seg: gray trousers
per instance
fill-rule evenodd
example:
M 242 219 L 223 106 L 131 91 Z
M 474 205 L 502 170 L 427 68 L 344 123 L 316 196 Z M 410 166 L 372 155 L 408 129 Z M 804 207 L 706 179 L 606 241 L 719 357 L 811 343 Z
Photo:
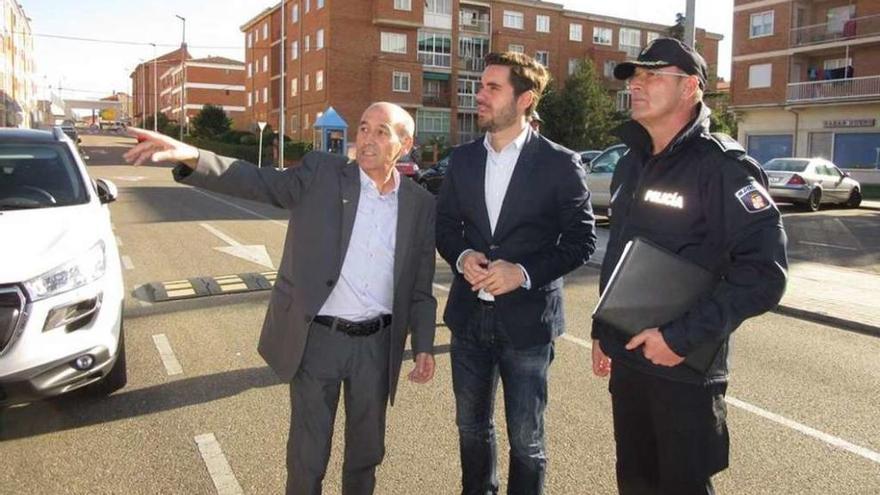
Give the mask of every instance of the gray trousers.
M 340 386 L 344 386 L 345 422 L 345 446 L 341 492 L 345 495 L 371 495 L 375 487 L 375 471 L 385 454 L 384 442 L 389 374 L 390 328 L 385 328 L 370 336 L 353 337 L 313 322 L 310 329 L 302 363 L 291 384 L 291 423 L 287 454 L 287 495 L 318 495 L 322 493 L 322 485 L 330 455 L 334 423 L 340 395 Z

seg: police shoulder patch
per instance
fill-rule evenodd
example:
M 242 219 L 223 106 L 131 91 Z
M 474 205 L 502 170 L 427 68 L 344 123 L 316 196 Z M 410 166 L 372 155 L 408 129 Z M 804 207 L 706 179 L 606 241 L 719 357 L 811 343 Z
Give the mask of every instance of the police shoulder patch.
M 769 209 L 773 203 L 765 189 L 757 184 L 750 184 L 738 190 L 735 194 L 736 198 L 746 211 L 750 213 L 757 213 Z

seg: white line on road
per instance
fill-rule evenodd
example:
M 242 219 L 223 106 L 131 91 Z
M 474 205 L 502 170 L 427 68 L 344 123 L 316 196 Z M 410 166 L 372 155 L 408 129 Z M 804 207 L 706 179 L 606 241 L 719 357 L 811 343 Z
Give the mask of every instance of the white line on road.
M 133 270 L 134 266 L 132 261 L 130 257 L 126 255 L 122 256 L 121 257 L 121 261 L 123 265 L 126 270 Z
M 451 289 L 441 284 L 435 283 L 433 285 L 434 288 L 447 292 L 451 291 L 449 290 Z
M 280 226 L 287 227 L 287 223 L 278 221 L 232 202 L 195 188 L 191 188 L 192 191 L 209 197 L 217 201 L 225 204 L 232 207 L 251 214 L 257 217 L 265 219 Z
M 845 450 L 874 462 L 880 464 L 880 453 L 871 450 L 851 443 L 838 437 L 823 432 L 765 410 L 730 396 L 726 396 L 726 402 L 731 405 L 797 431 L 806 435 L 822 441 L 832 446 Z M 591 349 L 591 343 L 579 338 L 563 334 L 562 338 L 578 345 Z
M 808 241 L 797 241 L 801 244 L 809 245 L 839 249 L 855 251 L 859 251 L 859 249 L 853 247 L 830 244 Z
M 167 373 L 169 376 L 181 374 L 183 373 L 182 368 L 174 353 L 166 334 L 157 334 L 153 336 L 153 340 Z
M 239 242 L 222 232 L 210 225 L 206 223 L 200 223 L 199 225 L 207 230 L 228 244 L 232 246 L 242 246 Z
M 236 478 L 224 454 L 218 441 L 213 433 L 206 433 L 195 437 L 194 439 L 216 489 L 218 495 L 242 495 L 243 491 Z
M 216 228 L 206 223 L 200 223 L 199 225 L 229 245 L 230 246 L 216 247 L 214 249 L 224 253 L 232 255 L 274 270 L 274 265 L 272 262 L 265 245 L 250 245 L 246 246 L 237 241 L 230 236 L 222 232 Z
M 120 237 L 119 236 L 115 236 L 117 245 L 117 247 L 122 247 L 123 245 L 123 243 Z

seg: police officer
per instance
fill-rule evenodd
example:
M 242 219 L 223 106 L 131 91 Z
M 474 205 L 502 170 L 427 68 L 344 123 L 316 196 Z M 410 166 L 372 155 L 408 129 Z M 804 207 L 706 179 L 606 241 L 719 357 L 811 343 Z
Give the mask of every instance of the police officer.
M 711 477 L 728 466 L 729 444 L 724 397 L 728 380 L 728 356 L 730 335 L 744 320 L 774 308 L 784 292 L 786 277 L 786 239 L 779 212 L 766 191 L 766 175 L 734 140 L 708 133 L 710 111 L 701 100 L 707 80 L 707 64 L 699 54 L 673 38 L 656 39 L 633 61 L 617 65 L 614 76 L 627 82 L 632 97 L 631 119 L 615 131 L 630 150 L 617 164 L 611 183 L 611 230 L 600 278 L 600 291 L 604 289 L 627 241 L 638 235 L 716 273 L 720 282 L 684 315 L 658 328 L 647 328 L 629 340 L 608 326 L 593 322 L 593 372 L 598 376 L 609 376 L 616 444 L 618 488 L 621 494 L 714 494 Z M 699 347 L 721 344 L 712 366 L 703 374 L 682 364 L 684 357 Z

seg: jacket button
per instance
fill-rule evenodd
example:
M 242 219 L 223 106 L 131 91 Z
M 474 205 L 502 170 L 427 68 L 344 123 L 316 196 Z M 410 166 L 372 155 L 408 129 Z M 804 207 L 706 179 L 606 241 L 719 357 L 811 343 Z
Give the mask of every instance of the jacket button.
M 327 279 L 326 284 L 328 287 L 332 287 L 334 284 L 335 283 L 334 280 L 328 280 Z

